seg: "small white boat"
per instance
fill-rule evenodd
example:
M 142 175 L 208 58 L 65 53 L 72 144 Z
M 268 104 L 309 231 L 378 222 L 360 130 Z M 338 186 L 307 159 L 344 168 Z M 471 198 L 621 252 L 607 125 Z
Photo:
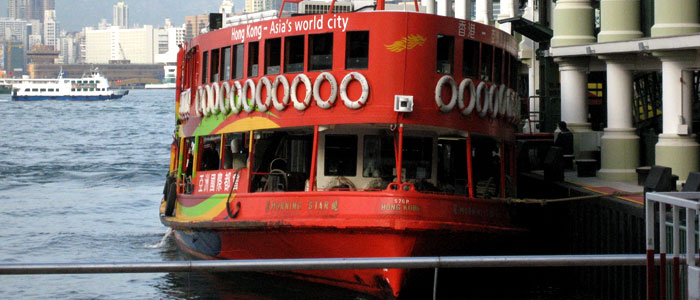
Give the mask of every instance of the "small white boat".
M 119 99 L 128 93 L 128 90 L 112 90 L 109 85 L 108 80 L 100 74 L 97 70 L 93 70 L 90 74 L 81 78 L 62 78 L 62 71 L 57 79 L 21 79 L 11 80 L 12 86 L 12 100 L 17 101 L 52 100 L 80 100 L 84 101 L 101 100 Z

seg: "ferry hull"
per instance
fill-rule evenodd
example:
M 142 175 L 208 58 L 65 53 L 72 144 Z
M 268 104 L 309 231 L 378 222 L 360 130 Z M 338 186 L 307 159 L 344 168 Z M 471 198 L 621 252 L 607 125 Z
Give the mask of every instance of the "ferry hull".
M 297 228 L 284 229 L 256 230 L 245 231 L 201 229 L 193 230 L 175 230 L 175 236 L 178 246 L 187 253 L 202 259 L 267 259 L 326 258 L 393 257 L 459 255 L 484 253 L 486 245 L 503 249 L 503 245 L 494 244 L 497 234 L 488 234 L 476 232 L 457 232 L 445 231 L 419 232 L 366 229 L 362 230 L 314 229 L 305 230 Z M 334 270 L 286 272 L 277 274 L 353 290 L 383 298 L 398 297 L 402 286 L 411 271 L 403 269 L 366 269 L 362 270 Z
M 113 94 L 115 95 L 91 96 L 13 96 L 12 99 L 14 101 L 40 101 L 47 100 L 70 101 L 94 101 L 115 100 L 120 99 L 125 95 L 121 94 Z

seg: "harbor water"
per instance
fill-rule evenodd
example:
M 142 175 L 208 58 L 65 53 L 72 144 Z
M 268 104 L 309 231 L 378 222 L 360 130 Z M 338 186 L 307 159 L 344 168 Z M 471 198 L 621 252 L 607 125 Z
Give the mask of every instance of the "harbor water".
M 0 198 L 0 263 L 73 263 L 148 262 L 190 259 L 180 252 L 158 217 L 174 124 L 174 90 L 132 90 L 128 96 L 116 101 L 78 102 L 62 101 L 14 102 L 6 95 L 0 95 L 0 107 L 4 116 L 0 121 L 3 132 L 0 142 Z M 356 300 L 373 298 L 355 292 L 278 276 L 252 273 L 216 274 L 156 273 L 150 274 L 13 275 L 0 275 L 0 299 L 349 299 Z M 489 270 L 479 269 L 470 274 L 456 273 L 452 270 L 440 270 L 437 299 L 577 299 L 558 280 L 566 281 L 567 275 L 546 269 L 528 270 Z M 432 299 L 433 270 L 425 270 L 404 288 L 401 299 Z

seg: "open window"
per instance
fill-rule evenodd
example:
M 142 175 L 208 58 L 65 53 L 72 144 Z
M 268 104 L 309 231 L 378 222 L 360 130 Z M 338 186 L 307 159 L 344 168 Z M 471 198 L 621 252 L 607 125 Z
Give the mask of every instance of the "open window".
M 258 56 L 259 50 L 259 42 L 255 41 L 257 42 L 250 42 L 248 45 L 248 65 L 247 76 L 250 77 L 257 77 L 258 75 L 258 64 L 259 60 Z
M 351 31 L 346 33 L 346 69 L 368 69 L 369 44 L 369 31 Z
M 220 72 L 220 76 L 219 80 L 222 81 L 226 81 L 230 79 L 231 71 L 231 47 L 224 47 L 221 51 Z
M 503 82 L 503 50 L 499 48 L 495 48 L 494 55 L 494 79 L 493 81 L 497 84 L 499 84 Z
M 207 67 L 209 63 L 209 53 L 210 52 L 206 51 L 203 53 L 202 60 L 202 71 L 201 75 L 202 80 L 202 84 L 206 84 L 208 78 Z
M 324 33 L 322 34 L 313 34 L 309 35 L 309 71 L 331 70 L 333 57 L 332 58 L 333 44 L 333 33 Z
M 213 49 L 211 53 L 211 66 L 210 77 L 209 82 L 217 82 L 219 79 L 219 69 L 220 49 Z
M 352 177 L 356 176 L 357 162 L 357 143 L 358 139 L 356 135 L 333 134 L 325 135 L 325 147 L 324 151 L 325 155 L 324 168 L 324 176 L 347 176 Z
M 222 158 L 222 169 L 239 169 L 247 167 L 248 151 L 246 133 L 228 133 L 223 136 L 224 138 L 222 142 L 224 143 Z
M 199 157 L 197 171 L 206 171 L 219 170 L 220 164 L 220 155 L 221 135 L 213 135 L 211 136 L 206 136 L 200 137 L 199 148 Z
M 183 160 L 181 161 L 181 165 L 180 169 L 182 173 L 181 174 L 181 178 L 184 182 L 185 187 L 184 189 L 185 193 L 190 194 L 193 190 L 193 183 L 192 178 L 194 166 L 194 157 L 195 141 L 193 137 L 184 138 L 183 145 L 182 154 Z
M 304 38 L 303 34 L 298 36 L 293 36 L 285 37 L 285 62 L 284 73 L 290 73 L 303 72 L 304 68 Z
M 243 77 L 244 63 L 244 45 L 242 44 L 238 44 L 233 46 L 233 68 L 234 73 L 232 78 L 235 79 L 239 79 Z
M 477 77 L 478 75 L 480 48 L 479 42 L 473 40 L 465 39 L 464 41 L 463 54 L 462 75 L 465 77 Z
M 437 40 L 437 53 L 436 57 L 437 69 L 437 73 L 444 74 L 452 74 L 453 68 L 454 46 L 454 36 L 438 35 Z
M 275 75 L 280 74 L 281 45 L 281 38 L 275 38 L 271 39 L 265 40 L 265 75 Z
M 468 172 L 466 158 L 466 138 L 462 137 L 440 137 L 437 142 L 438 160 L 438 171 L 437 175 L 438 183 L 438 188 L 441 192 L 449 194 L 463 195 L 467 195 Z
M 480 63 L 481 67 L 480 74 L 481 80 L 488 81 L 493 81 L 493 46 L 486 44 L 482 44 L 481 55 L 481 59 Z
M 259 192 L 290 191 L 303 191 L 307 189 L 307 181 L 310 177 L 313 136 L 313 127 L 281 130 L 255 132 L 255 141 L 252 167 L 253 171 L 252 184 L 252 191 Z
M 490 137 L 476 135 L 472 135 L 471 139 L 472 151 L 472 174 L 474 178 L 475 197 L 482 198 L 495 197 L 500 195 L 501 175 L 501 150 L 498 141 Z

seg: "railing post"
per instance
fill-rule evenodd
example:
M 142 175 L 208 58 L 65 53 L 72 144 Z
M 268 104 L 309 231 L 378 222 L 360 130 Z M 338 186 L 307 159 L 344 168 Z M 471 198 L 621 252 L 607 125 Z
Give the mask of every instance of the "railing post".
M 659 300 L 666 300 L 666 256 L 667 249 L 666 240 L 666 204 L 660 201 L 659 206 L 659 229 L 660 237 L 659 235 L 660 255 L 659 278 Z
M 654 266 L 654 218 L 653 202 L 646 196 L 645 210 L 646 214 L 645 220 L 646 224 L 646 237 L 647 271 L 647 300 L 651 300 L 654 299 L 654 287 L 653 289 L 654 281 L 654 274 L 653 270 Z
M 680 232 L 679 228 L 680 226 L 679 207 L 675 206 L 672 206 L 673 228 L 673 256 L 673 290 L 674 300 L 680 300 Z

